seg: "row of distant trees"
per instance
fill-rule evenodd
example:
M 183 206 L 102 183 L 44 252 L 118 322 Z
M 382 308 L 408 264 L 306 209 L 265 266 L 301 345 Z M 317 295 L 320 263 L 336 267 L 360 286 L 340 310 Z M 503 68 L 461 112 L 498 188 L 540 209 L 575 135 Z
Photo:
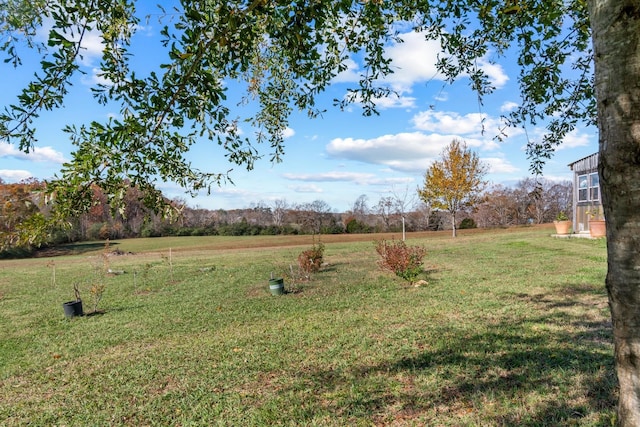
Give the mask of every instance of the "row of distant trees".
M 82 216 L 68 219 L 69 226 L 50 230 L 47 243 L 53 244 L 78 241 L 177 235 L 242 235 L 368 233 L 402 230 L 404 222 L 405 231 L 443 230 L 452 228 L 450 213 L 445 210 L 434 209 L 418 198 L 415 190 L 406 188 L 402 191 L 392 190 L 385 196 L 374 202 L 365 194 L 359 196 L 347 212 L 338 212 L 321 199 L 310 203 L 297 203 L 281 199 L 270 202 L 259 201 L 247 208 L 230 210 L 214 210 L 188 206 L 184 200 L 171 201 L 181 214 L 171 221 L 155 214 L 142 204 L 140 191 L 133 186 L 127 192 L 124 212 L 113 212 L 100 189 L 96 186 L 93 190 L 94 205 Z M 528 177 L 512 187 L 497 185 L 488 188 L 476 204 L 457 213 L 456 223 L 459 228 L 482 227 L 499 227 L 550 222 L 562 211 L 571 211 L 572 187 L 570 182 L 555 182 L 543 179 L 537 181 Z M 22 224 L 35 216 L 46 216 L 48 210 L 43 197 L 44 183 L 34 180 L 17 183 L 7 183 L 0 180 L 0 234 L 4 250 L 12 246 L 11 237 Z

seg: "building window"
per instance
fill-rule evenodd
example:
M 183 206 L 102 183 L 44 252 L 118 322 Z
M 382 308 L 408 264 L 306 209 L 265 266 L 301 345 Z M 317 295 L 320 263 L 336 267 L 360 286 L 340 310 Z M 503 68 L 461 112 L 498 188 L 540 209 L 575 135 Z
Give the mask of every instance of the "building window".
M 579 175 L 578 178 L 578 201 L 581 202 L 599 201 L 600 197 L 599 186 L 599 178 L 597 173 L 589 173 L 591 174 Z
M 599 184 L 599 177 L 597 173 L 593 173 L 589 175 L 589 194 L 590 200 L 595 201 L 600 199 Z

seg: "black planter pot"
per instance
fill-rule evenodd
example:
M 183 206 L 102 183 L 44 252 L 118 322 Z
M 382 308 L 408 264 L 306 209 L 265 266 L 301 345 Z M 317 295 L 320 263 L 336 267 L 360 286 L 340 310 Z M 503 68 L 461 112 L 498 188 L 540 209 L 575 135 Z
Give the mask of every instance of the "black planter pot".
M 83 316 L 84 314 L 81 300 L 76 301 L 71 301 L 63 303 L 63 307 L 66 318 L 70 319 L 76 316 Z

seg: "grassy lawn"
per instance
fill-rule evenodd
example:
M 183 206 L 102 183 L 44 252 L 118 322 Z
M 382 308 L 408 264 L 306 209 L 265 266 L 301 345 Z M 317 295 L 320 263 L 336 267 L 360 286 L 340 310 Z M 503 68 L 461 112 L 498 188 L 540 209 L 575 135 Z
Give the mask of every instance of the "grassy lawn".
M 248 426 L 281 425 L 357 426 L 386 425 L 483 426 L 612 425 L 616 394 L 609 314 L 604 286 L 606 255 L 604 240 L 551 238 L 552 229 L 538 227 L 463 233 L 456 239 L 439 233 L 408 235 L 408 243 L 427 246 L 425 284 L 415 288 L 378 269 L 372 235 L 357 241 L 331 241 L 327 236 L 324 268 L 309 282 L 286 286 L 295 291 L 282 296 L 270 296 L 267 282 L 271 272 L 280 276 L 312 242 L 309 236 L 288 242 L 269 237 L 239 238 L 220 237 L 152 239 L 111 242 L 125 255 L 103 257 L 100 244 L 71 247 L 69 256 L 0 261 L 0 420 L 2 425 L 219 425 Z M 72 283 L 79 283 L 86 312 L 92 309 L 90 286 L 101 277 L 107 287 L 98 314 L 66 320 L 61 304 L 73 298 Z M 102 277 L 105 267 L 125 274 Z

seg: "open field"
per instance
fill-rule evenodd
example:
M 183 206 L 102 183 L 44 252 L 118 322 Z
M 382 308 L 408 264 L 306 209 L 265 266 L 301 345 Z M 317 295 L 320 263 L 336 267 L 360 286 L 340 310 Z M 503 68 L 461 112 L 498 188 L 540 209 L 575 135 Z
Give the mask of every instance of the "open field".
M 426 245 L 424 285 L 415 288 L 378 269 L 372 241 L 380 236 L 323 236 L 326 266 L 307 283 L 284 282 L 293 291 L 281 297 L 268 294 L 267 278 L 287 273 L 301 251 L 312 245 L 311 236 L 193 237 L 112 241 L 106 257 L 101 243 L 69 246 L 64 256 L 0 261 L 0 425 L 214 425 L 247 426 L 279 425 L 356 426 L 537 426 L 558 425 L 607 426 L 613 423 L 616 394 L 611 331 L 604 283 L 606 259 L 605 240 L 551 238 L 552 227 L 471 231 L 463 230 L 456 240 L 447 233 L 408 234 L 408 244 Z M 86 312 L 92 309 L 90 287 L 100 281 L 107 286 L 98 314 L 65 320 L 61 303 L 73 298 L 72 283 L 79 283 Z M 104 275 L 106 268 L 125 274 Z

